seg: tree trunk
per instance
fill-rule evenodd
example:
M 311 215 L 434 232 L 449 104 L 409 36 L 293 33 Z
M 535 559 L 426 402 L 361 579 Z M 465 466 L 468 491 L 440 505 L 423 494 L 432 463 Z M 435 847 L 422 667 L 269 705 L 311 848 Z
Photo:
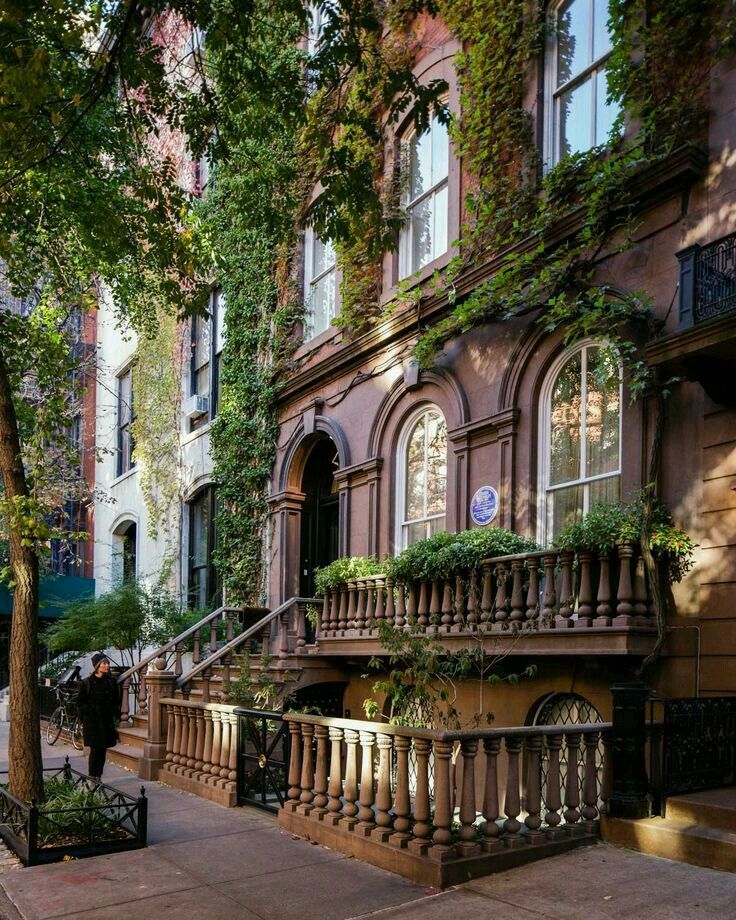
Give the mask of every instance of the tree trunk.
M 33 546 L 24 546 L 21 524 L 11 516 L 9 524 L 10 562 L 14 584 L 9 667 L 9 704 L 10 726 L 8 758 L 9 764 L 9 788 L 13 794 L 25 801 L 42 798 L 43 792 L 38 685 L 38 623 L 39 571 L 38 560 Z M 28 497 L 28 486 L 22 461 L 17 419 L 4 356 L 0 351 L 0 466 L 6 499 Z

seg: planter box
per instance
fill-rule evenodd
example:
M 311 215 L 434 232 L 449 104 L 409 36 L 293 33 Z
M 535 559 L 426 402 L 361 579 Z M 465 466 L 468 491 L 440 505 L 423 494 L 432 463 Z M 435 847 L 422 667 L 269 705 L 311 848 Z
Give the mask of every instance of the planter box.
M 2 772 L 0 777 L 0 836 L 26 867 L 58 861 L 67 857 L 80 858 L 146 847 L 147 833 L 147 799 L 142 787 L 140 797 L 135 798 L 104 783 L 96 787 L 103 801 L 93 806 L 52 809 L 34 803 L 28 804 L 12 795 L 6 788 L 7 772 Z M 67 756 L 65 766 L 43 770 L 44 779 L 58 778 L 72 782 L 74 786 L 85 784 L 88 777 L 70 767 Z M 66 837 L 61 843 L 44 843 L 41 829 L 50 824 L 56 825 Z M 64 829 L 73 822 L 77 829 L 66 834 Z M 99 823 L 104 822 L 104 830 L 100 832 Z

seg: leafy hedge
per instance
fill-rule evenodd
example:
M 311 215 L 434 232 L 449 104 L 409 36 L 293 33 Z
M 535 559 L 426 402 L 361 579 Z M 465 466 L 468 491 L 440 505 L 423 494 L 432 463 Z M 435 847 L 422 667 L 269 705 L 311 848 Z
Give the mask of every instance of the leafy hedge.
M 315 586 L 317 594 L 324 594 L 329 589 L 340 585 L 349 580 L 370 575 L 381 573 L 382 569 L 374 557 L 344 557 L 336 560 L 326 566 L 315 569 Z

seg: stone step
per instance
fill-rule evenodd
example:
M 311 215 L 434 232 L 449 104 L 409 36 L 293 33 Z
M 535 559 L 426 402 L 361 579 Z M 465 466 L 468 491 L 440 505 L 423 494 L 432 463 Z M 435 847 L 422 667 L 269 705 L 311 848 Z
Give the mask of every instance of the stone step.
M 147 722 L 145 727 L 140 727 L 124 725 L 122 724 L 118 726 L 118 735 L 121 743 L 125 745 L 142 751 L 147 737 Z
M 666 819 L 688 825 L 704 825 L 708 827 L 736 833 L 736 788 L 724 788 L 695 793 L 673 796 L 666 800 Z
M 108 749 L 107 753 L 107 757 L 109 761 L 138 775 L 141 750 L 137 748 L 120 742 L 113 747 Z
M 140 728 L 147 729 L 148 721 L 148 717 L 147 713 L 140 713 L 132 716 L 132 726 L 136 728 Z
M 667 818 L 654 818 L 635 820 L 615 818 L 602 818 L 602 836 L 606 842 L 648 854 L 700 866 L 732 872 L 736 872 L 736 833 L 700 824 L 689 824 Z

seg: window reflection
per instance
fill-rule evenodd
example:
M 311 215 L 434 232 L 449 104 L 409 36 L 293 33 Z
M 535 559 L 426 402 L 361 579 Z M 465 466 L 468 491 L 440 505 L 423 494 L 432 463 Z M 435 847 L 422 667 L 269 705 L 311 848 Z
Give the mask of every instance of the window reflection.
M 447 455 L 447 430 L 445 420 L 439 410 L 432 408 L 426 410 L 412 425 L 405 442 L 404 467 L 405 484 L 401 517 L 401 543 L 404 547 L 445 529 L 446 523 Z

